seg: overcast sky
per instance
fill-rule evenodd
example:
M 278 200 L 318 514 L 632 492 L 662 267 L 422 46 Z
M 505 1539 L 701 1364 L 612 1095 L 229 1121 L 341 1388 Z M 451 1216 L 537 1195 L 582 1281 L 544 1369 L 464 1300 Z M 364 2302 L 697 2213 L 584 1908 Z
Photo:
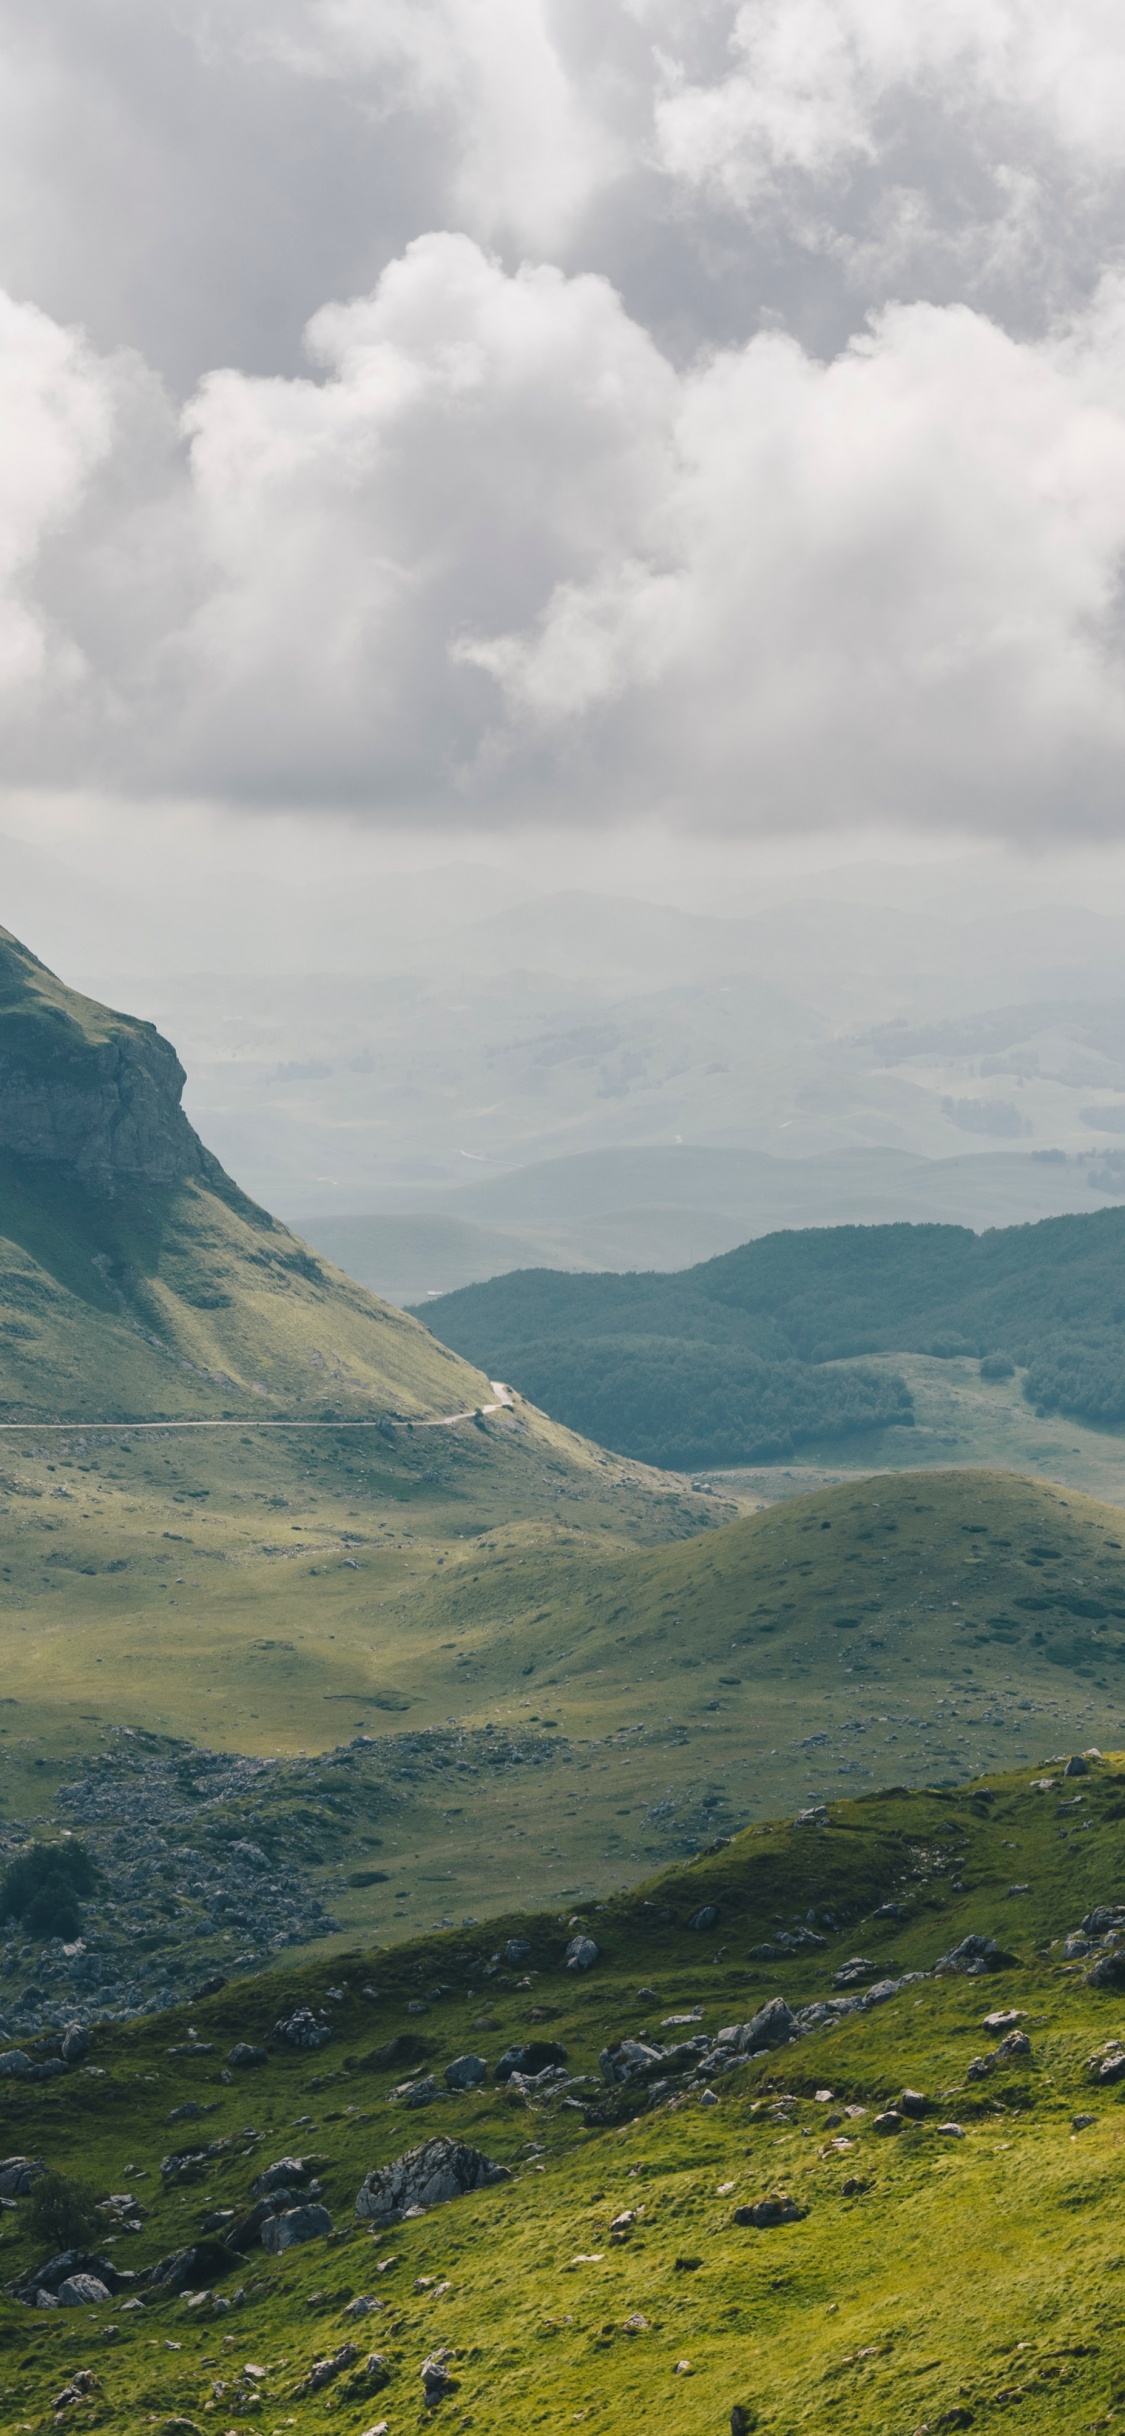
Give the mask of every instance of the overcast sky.
M 272 809 L 454 842 L 490 830 L 636 827 L 719 840 L 859 830 L 1035 843 L 1119 838 L 1125 780 L 1125 260 L 1125 14 L 1099 0 L 557 0 L 0 0 L 0 716 L 9 821 L 34 826 L 36 806 L 208 806 L 208 822 Z

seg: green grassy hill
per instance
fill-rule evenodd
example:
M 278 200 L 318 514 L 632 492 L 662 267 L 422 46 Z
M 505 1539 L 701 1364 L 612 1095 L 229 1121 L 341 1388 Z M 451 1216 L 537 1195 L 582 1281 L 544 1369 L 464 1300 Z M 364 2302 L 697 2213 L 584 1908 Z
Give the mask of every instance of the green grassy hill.
M 0 1499 L 1 1791 L 8 1824 L 38 1816 L 74 1824 L 58 1792 L 99 1759 L 119 1725 L 270 1760 L 278 1786 L 255 1796 L 346 1937 L 366 1918 L 382 1937 L 401 1937 L 446 1918 L 602 1894 L 750 1819 L 886 1777 L 961 1781 L 988 1765 L 1038 1764 L 1066 1743 L 1125 1743 L 1125 1526 L 1116 1508 L 1005 1474 L 951 1472 L 896 1476 L 833 1488 L 700 1532 L 691 1513 L 591 1460 L 587 1481 L 561 1459 L 554 1474 L 517 1424 L 443 1433 L 439 1459 L 423 1432 L 257 1439 L 253 1433 L 83 1433 L 12 1465 Z M 312 1768 L 316 1755 L 362 1737 L 345 1778 Z M 351 1873 L 373 1863 L 387 1875 L 374 1895 L 349 1887 Z M 176 1847 L 193 1841 L 191 1819 L 166 1829 Z M 0 1998 L 27 1973 L 0 1974 Z
M 1070 1412 L 1104 1428 L 1125 1421 L 1125 1209 L 1116 1208 L 975 1235 L 966 1228 L 937 1225 L 835 1227 L 770 1235 L 685 1272 L 581 1277 L 548 1270 L 523 1271 L 426 1302 L 425 1323 L 464 1356 L 505 1377 L 563 1421 L 640 1459 L 688 1467 L 761 1461 L 912 1421 L 912 1398 L 902 1376 L 856 1358 L 871 1354 L 1003 1355 L 1026 1372 L 1025 1393 L 1037 1410 Z
M 92 2249 L 136 2281 L 93 2308 L 30 2310 L 10 2294 L 43 2259 L 22 2197 L 0 2218 L 0 2401 L 6 2426 L 196 2431 L 438 2425 L 512 2436 L 537 2428 L 727 2430 L 858 2433 L 1019 2425 L 1057 2434 L 1116 2426 L 1124 2384 L 1119 2173 L 1125 2079 L 1090 2080 L 1089 2061 L 1122 2031 L 1120 1995 L 1087 1984 L 1090 1955 L 1069 1960 L 1061 1943 L 1093 1905 L 1119 1901 L 1125 1860 L 1125 1773 L 1097 1761 L 1085 1776 L 1031 1790 L 1026 1770 L 954 1792 L 881 1792 L 831 1805 L 828 1825 L 766 1824 L 584 1916 L 601 1956 L 586 1975 L 562 1967 L 576 1917 L 556 1912 L 266 1975 L 170 2013 L 97 2032 L 88 2058 L 42 2083 L 0 2078 L 0 2153 L 23 2152 L 85 2182 L 101 2210 Z M 374 2233 L 353 2211 L 364 2175 L 433 2136 L 461 2139 L 507 2170 L 507 2179 Z M 212 2249 L 182 2260 L 179 2291 L 146 2280 L 152 2266 L 242 2222 L 263 2168 L 294 2155 L 316 2174 L 333 2229 L 280 2255 Z M 866 1958 L 851 1995 L 892 1982 L 878 2002 L 724 2070 L 714 2036 L 781 1996 L 795 2014 L 830 1997 L 845 1959 Z M 707 2061 L 696 2075 L 674 2060 L 652 2083 L 607 2087 L 598 2058 L 617 2039 L 645 2035 L 665 2045 L 701 2036 Z M 537 2037 L 565 2049 L 565 2081 L 530 2089 L 493 2079 L 505 2047 Z M 993 1939 L 1003 1964 L 980 1977 L 931 1973 L 967 1935 Z M 316 2053 L 288 2050 L 273 2026 L 300 2003 L 322 2015 L 331 2037 Z M 476 2091 L 447 2093 L 444 2065 L 469 2050 L 490 2067 Z M 761 2229 L 737 2216 L 779 2192 L 792 2202 L 792 2219 Z M 421 2370 L 438 2352 L 450 2382 L 439 2408 L 425 2409 Z M 269 2060 L 249 2071 L 226 2063 L 234 2041 L 261 2043 Z M 1026 2045 L 1004 2055 L 993 2012 L 1014 2014 Z M 905 2088 L 921 2094 L 917 2120 L 895 2108 Z M 509 1933 L 529 1947 L 508 1961 Z

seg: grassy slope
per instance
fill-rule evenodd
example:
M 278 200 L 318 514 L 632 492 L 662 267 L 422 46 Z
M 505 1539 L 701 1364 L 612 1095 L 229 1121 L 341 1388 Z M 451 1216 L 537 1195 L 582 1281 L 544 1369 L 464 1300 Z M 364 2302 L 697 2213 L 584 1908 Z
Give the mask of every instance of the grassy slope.
M 476 1406 L 490 1396 L 488 1382 L 409 1319 L 310 1254 L 281 1225 L 239 1198 L 232 1202 L 199 1179 L 103 1204 L 58 1176 L 9 1160 L 0 1184 L 0 1410 L 10 1416 L 84 1420 L 198 1415 L 396 1411 L 417 1416 Z M 94 1265 L 97 1258 L 125 1272 L 119 1284 Z
M 13 1469 L 6 1505 L 0 1600 L 5 1808 L 10 1817 L 48 1811 L 54 1786 L 115 1720 L 265 1754 L 324 1749 L 363 1729 L 377 1738 L 374 1771 L 395 1768 L 393 1736 L 461 1725 L 550 1736 L 571 1759 L 566 1775 L 514 1768 L 449 1783 L 413 1760 L 412 1798 L 385 1833 L 390 1884 L 371 1915 L 344 1888 L 346 1850 L 319 1887 L 346 1925 L 367 1916 L 383 1935 L 450 1916 L 606 1889 L 706 1838 L 712 1828 L 883 1776 L 960 1778 L 1008 1756 L 1042 1759 L 1067 1740 L 1125 1742 L 1125 1530 L 1112 1507 L 1007 1475 L 951 1472 L 849 1483 L 697 1535 L 692 1511 L 594 1458 L 584 1485 L 559 1446 L 554 1473 L 518 1423 L 427 1436 L 402 1432 L 394 1444 L 332 1432 L 311 1441 L 269 1439 L 269 1471 L 252 1434 L 87 1439 Z M 487 1528 L 499 1502 L 512 1519 Z
M 69 989 L 5 931 L 0 931 L 0 1345 L 0 1410 L 15 1417 L 120 1418 L 234 1412 L 398 1409 L 411 1415 L 440 1413 L 488 1399 L 488 1383 L 409 1319 L 313 1256 L 290 1232 L 244 1196 L 196 1139 L 179 1106 L 183 1074 L 173 1051 L 151 1026 L 115 1013 Z
M 92 2402 L 67 2410 L 68 2426 L 159 2427 L 175 2413 L 201 2427 L 366 2428 L 386 2416 L 393 2432 L 422 2422 L 419 2366 L 437 2343 L 450 2345 L 459 2388 L 441 2421 L 488 2435 L 579 2424 L 616 2432 L 643 2424 L 680 2436 L 724 2427 L 736 2402 L 760 2430 L 890 2436 L 924 2426 L 1006 2425 L 1013 2404 L 1036 2432 L 1114 2426 L 1122 2387 L 1121 2087 L 1090 2091 L 1084 2059 L 1122 2025 L 1121 1999 L 1092 1992 L 1055 1943 L 1094 1901 L 1121 1896 L 1125 1778 L 1106 1766 L 1081 1782 L 1078 1806 L 1027 1789 L 1027 1775 L 994 1777 L 991 1804 L 961 1794 L 880 1794 L 834 1806 L 829 1831 L 769 1826 L 589 1917 L 604 1958 L 586 1983 L 560 1970 L 566 1926 L 553 1914 L 533 1924 L 529 1980 L 482 1970 L 491 1940 L 466 1934 L 268 1977 L 183 2011 L 98 2035 L 97 2067 L 30 2090 L 0 2083 L 0 2151 L 24 2150 L 142 2202 L 144 2231 L 117 2243 L 119 2262 L 140 2269 L 191 2237 L 210 2206 L 242 2203 L 261 2164 L 296 2148 L 317 2153 L 337 2232 L 277 2262 L 253 2253 L 236 2307 L 219 2318 L 174 2299 L 41 2316 L 0 2301 L 0 2397 L 8 2428 L 49 2426 L 49 2400 L 80 2363 L 99 2377 Z M 404 2030 L 424 2034 L 432 2068 L 471 2046 L 489 2058 L 545 2017 L 576 2070 L 594 2071 L 602 2041 L 698 2003 L 709 2026 L 745 2018 L 769 1994 L 809 2001 L 845 1954 L 923 1970 L 970 1929 L 994 1934 L 1021 1959 L 999 1977 L 925 1981 L 880 2007 L 722 2079 L 710 2112 L 688 2098 L 617 2128 L 582 2129 L 580 2115 L 486 2090 L 410 2114 L 390 2097 L 395 2073 L 370 2066 L 376 2045 Z M 514 2169 L 511 2183 L 372 2238 L 350 2212 L 363 2173 L 437 2130 L 466 2137 Z M 314 2057 L 275 2054 L 267 2069 L 223 2087 L 218 2068 L 232 2038 L 263 2035 L 294 1998 L 324 2004 L 329 1986 L 344 1989 L 334 2044 Z M 332 2408 L 295 2390 L 312 2361 L 350 2336 L 387 2356 L 393 2379 L 378 2401 Z M 748 1963 L 748 1946 L 823 1905 L 843 1923 L 824 1951 L 781 1967 Z M 970 2083 L 965 2067 L 989 2042 L 980 2018 L 997 2003 L 1024 2010 L 1032 2056 Z M 202 2183 L 161 2193 L 159 2157 L 194 2131 L 232 2143 Z M 733 2208 L 781 2187 L 808 2209 L 803 2221 L 764 2234 L 732 2225 Z M 933 2100 L 923 2125 L 880 2139 L 872 2119 L 907 2084 Z M 3 2217 L 6 2276 L 33 2263 L 23 2203 Z M 233 2387 L 244 2359 L 264 2368 L 265 2416 L 248 2418 Z M 867 2110 L 842 2126 L 852 2148 L 827 2152 L 827 2115 L 847 2103 Z M 191 2022 L 216 2051 L 195 2061 L 169 2056 Z M 169 2127 L 169 2112 L 190 2097 L 215 2110 L 198 2126 Z M 685 1920 L 705 1900 L 719 1904 L 719 1929 L 693 1936 Z M 607 2238 L 611 2217 L 638 2205 L 645 2211 L 621 2247 Z M 358 2329 L 341 2312 L 361 2292 L 382 2304 Z M 448 1988 L 420 2021 L 405 2009 L 438 1980 Z M 906 1913 L 894 1924 L 870 1916 L 893 1896 Z M 947 2118 L 965 2129 L 956 2143 L 935 2130 Z

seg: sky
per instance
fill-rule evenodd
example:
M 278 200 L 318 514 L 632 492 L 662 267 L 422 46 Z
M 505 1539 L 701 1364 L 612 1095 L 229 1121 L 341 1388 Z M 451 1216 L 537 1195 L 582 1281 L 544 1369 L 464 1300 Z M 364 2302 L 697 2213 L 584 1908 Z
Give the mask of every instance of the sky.
M 1125 258 L 1125 16 L 1101 0 L 749 0 L 29 0 L 0 0 L 0 817 L 3 836 L 126 875 L 162 839 L 171 868 L 253 858 L 254 836 L 298 878 L 320 837 L 341 873 L 377 839 L 426 862 L 500 840 L 512 852 L 626 858 L 646 835 L 704 858 L 879 838 L 903 855 L 1000 847 L 1030 856 L 1119 845 L 1125 775 Z

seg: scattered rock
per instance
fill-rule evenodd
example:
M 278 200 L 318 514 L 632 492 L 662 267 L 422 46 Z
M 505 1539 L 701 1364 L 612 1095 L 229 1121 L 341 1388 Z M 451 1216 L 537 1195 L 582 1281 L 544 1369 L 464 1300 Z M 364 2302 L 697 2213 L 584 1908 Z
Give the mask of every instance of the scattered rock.
M 352 2365 L 360 2356 L 359 2348 L 354 2343 L 345 2342 L 333 2354 L 322 2357 L 314 2361 L 305 2376 L 294 2389 L 294 2397 L 304 2397 L 321 2390 Z
M 567 2059 L 567 2048 L 558 2041 L 537 2040 L 509 2046 L 501 2056 L 495 2068 L 494 2079 L 499 2086 L 506 2083 L 517 2073 L 527 2078 L 534 2078 L 550 2067 L 564 2065 Z
M 0 2197 L 17 2198 L 28 2195 L 32 2187 L 33 2180 L 47 2170 L 43 2159 L 34 2160 L 21 2155 L 0 2159 Z
M 244 2069 L 253 2068 L 267 2064 L 269 2060 L 267 2048 L 240 2040 L 229 2051 L 227 2060 L 231 2067 Z
M 896 2133 L 902 2128 L 903 2116 L 896 2108 L 890 2108 L 874 2117 L 872 2127 L 874 2131 L 886 2135 Z
M 63 2060 L 69 2064 L 82 2060 L 90 2052 L 93 2042 L 91 2030 L 78 2023 L 72 2023 L 63 2031 L 60 2051 Z
M 71 2248 L 53 2256 L 31 2271 L 15 2288 L 16 2297 L 27 2305 L 53 2305 L 63 2282 L 82 2273 L 94 2276 L 112 2295 L 124 2281 L 136 2279 L 123 2277 L 107 2258 L 80 2248 Z
M 57 2299 L 60 2307 L 81 2307 L 99 2304 L 110 2299 L 111 2295 L 108 2287 L 99 2277 L 87 2272 L 79 2272 L 64 2279 L 57 2289 Z
M 423 2364 L 419 2372 L 423 2386 L 425 2401 L 430 2408 L 435 2407 L 458 2388 L 448 2364 L 453 2355 L 448 2347 L 434 2351 Z
M 324 2018 L 314 2015 L 310 2007 L 298 2007 L 292 2014 L 277 2021 L 274 2026 L 274 2036 L 291 2048 L 300 2051 L 315 2051 L 324 2046 L 332 2036 L 331 2026 Z M 236 2061 L 233 2051 L 229 2061 Z
M 1015 2009 L 991 2011 L 982 2019 L 981 2027 L 995 2036 L 1001 2036 L 1018 2025 L 1026 2017 L 1022 2011 Z
M 1029 2037 L 1020 2028 L 1015 2028 L 1004 2037 L 997 2050 L 997 2057 L 1006 2061 L 1031 2055 L 1031 2043 Z
M 1090 2113 L 1078 2113 L 1072 2119 L 1072 2128 L 1077 2132 L 1094 2125 L 1098 2117 Z
M 1068 1759 L 1063 1770 L 1063 1777 L 1068 1778 L 1073 1778 L 1085 1776 L 1091 1772 L 1090 1760 L 1079 1754 L 1075 1754 Z
M 148 2282 L 157 2291 L 185 2292 L 198 2290 L 215 2282 L 242 2264 L 230 2245 L 210 2239 L 203 2239 L 167 2255 L 148 2271 Z
M 964 2128 L 952 2120 L 941 2124 L 936 2127 L 939 2134 L 945 2136 L 959 2139 L 965 2137 Z
M 228 1983 L 222 1973 L 213 1972 L 204 1979 L 194 1993 L 193 2001 L 202 2001 L 222 1991 Z
M 1019 1959 L 998 1946 L 995 1940 L 980 1933 L 970 1933 L 954 1948 L 934 1964 L 935 1974 L 953 1974 L 977 1976 L 1015 1966 Z
M 251 2195 L 256 2198 L 267 2197 L 274 2193 L 307 2185 L 312 2179 L 311 2165 L 301 2157 L 285 2156 L 263 2169 L 251 2184 Z
M 503 1950 L 504 1959 L 511 1968 L 523 1968 L 531 1960 L 533 1948 L 527 1939 L 513 1938 L 507 1941 Z
M 1125 1953 L 1110 1952 L 1102 1956 L 1085 1975 L 1085 1984 L 1099 1990 L 1119 1991 L 1125 1987 Z
M 748 2055 L 771 2049 L 786 2043 L 797 2035 L 798 2024 L 795 2017 L 785 2000 L 779 1996 L 769 2000 L 742 2029 L 739 2041 L 740 2052 Z
M 1083 1931 L 1090 1937 L 1103 1938 L 1125 1927 L 1125 1906 L 1111 1905 L 1100 1905 L 1091 1909 L 1083 1919 L 1081 1925 Z
M 834 1973 L 832 1983 L 835 1988 L 846 1988 L 859 1985 L 877 1975 L 880 1967 L 876 1962 L 861 1956 L 853 1956 L 840 1965 Z
M 419 2109 L 433 2103 L 441 2094 L 436 2080 L 431 2076 L 427 2076 L 404 2087 L 401 2093 L 402 2101 L 407 2108 Z
M 55 2411 L 61 2411 L 88 2398 L 97 2388 L 99 2380 L 91 2369 L 77 2369 L 69 2383 L 53 2398 L 51 2406 Z
M 332 2219 L 327 2209 L 317 2203 L 288 2209 L 268 2217 L 261 2227 L 260 2239 L 262 2248 L 273 2255 L 286 2249 L 324 2236 L 332 2231 Z
M 782 2224 L 801 2220 L 807 2213 L 790 2195 L 782 2193 L 776 2193 L 757 2202 L 741 2207 L 734 2212 L 732 2222 L 737 2225 L 766 2229 Z
M 691 1931 L 702 1932 L 711 1930 L 718 1924 L 719 1916 L 718 1908 L 713 1904 L 705 1904 L 695 1911 L 688 1919 L 687 1926 Z
M 930 2103 L 924 2093 L 911 2089 L 905 2089 L 898 2102 L 899 2111 L 914 2121 L 924 2116 Z
M 472 2054 L 466 2054 L 455 2059 L 445 2067 L 444 2076 L 447 2087 L 453 2090 L 466 2090 L 476 2087 L 486 2079 L 488 2066 L 485 2060 Z
M 440 2205 L 471 2192 L 510 2179 L 508 2169 L 495 2163 L 469 2145 L 439 2135 L 383 2167 L 371 2170 L 363 2182 L 354 2205 L 358 2217 L 383 2226 L 399 2222 L 411 2211 Z
M 21 2078 L 31 2076 L 35 2070 L 32 2058 L 24 2051 L 17 2048 L 0 2053 L 0 2077 L 12 2077 Z
M 992 2069 L 994 2058 L 990 2056 L 978 2056 L 972 2059 L 966 2071 L 966 2079 L 970 2081 L 979 2081 L 988 2076 Z
M 1125 2048 L 1119 2039 L 1113 2039 L 1088 2059 L 1086 2069 L 1088 2078 L 1101 2084 L 1113 2083 L 1125 2076 Z
M 566 1947 L 566 1966 L 569 1971 L 584 1971 L 593 1967 L 600 1958 L 600 1949 L 592 1938 L 580 1934 L 572 1938 Z

